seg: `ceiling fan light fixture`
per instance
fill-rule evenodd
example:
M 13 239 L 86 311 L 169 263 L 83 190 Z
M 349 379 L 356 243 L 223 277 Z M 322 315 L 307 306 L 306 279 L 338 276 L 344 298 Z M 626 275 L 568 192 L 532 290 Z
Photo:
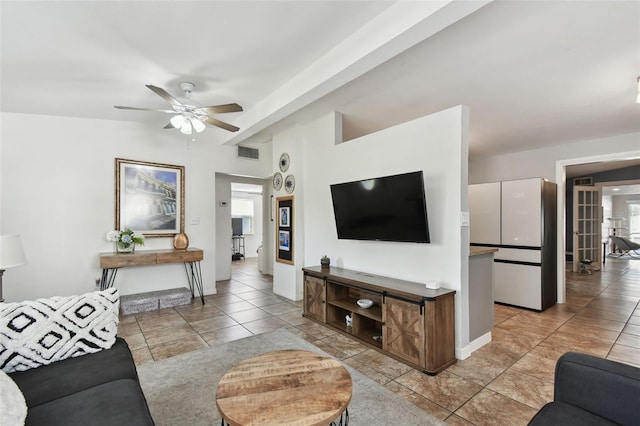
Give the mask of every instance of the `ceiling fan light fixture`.
M 191 118 L 191 124 L 194 129 L 197 133 L 200 133 L 204 131 L 206 127 L 206 126 L 203 122 L 196 118 Z
M 190 135 L 193 133 L 193 129 L 190 120 L 185 119 L 180 129 L 181 133 L 185 134 L 186 135 Z
M 185 121 L 185 117 L 181 114 L 180 114 L 172 117 L 170 120 L 171 125 L 175 128 L 181 128 L 183 125 Z

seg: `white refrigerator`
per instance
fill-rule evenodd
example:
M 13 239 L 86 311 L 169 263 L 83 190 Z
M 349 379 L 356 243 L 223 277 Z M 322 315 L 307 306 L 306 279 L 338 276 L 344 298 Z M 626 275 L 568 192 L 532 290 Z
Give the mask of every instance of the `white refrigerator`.
M 494 296 L 496 302 L 542 311 L 557 302 L 556 252 L 557 217 L 556 208 L 557 185 L 543 179 L 536 178 L 469 185 L 470 236 L 472 245 L 499 248 L 494 257 Z

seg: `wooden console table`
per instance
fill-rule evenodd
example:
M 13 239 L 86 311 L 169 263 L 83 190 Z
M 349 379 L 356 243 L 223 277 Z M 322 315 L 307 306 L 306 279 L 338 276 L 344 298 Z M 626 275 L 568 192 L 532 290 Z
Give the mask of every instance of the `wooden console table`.
M 133 253 L 117 253 L 113 252 L 100 254 L 100 266 L 102 269 L 102 274 L 100 282 L 100 289 L 103 290 L 113 286 L 117 272 L 119 268 L 134 266 L 142 266 L 175 263 L 184 263 L 190 290 L 193 298 L 195 296 L 194 289 L 198 290 L 203 305 L 204 303 L 203 286 L 200 262 L 203 258 L 203 250 L 196 248 L 190 248 L 182 251 L 169 249 L 169 250 L 140 251 Z
M 222 418 L 221 426 L 276 425 L 292 425 L 303 426 L 334 425 L 339 416 L 339 425 L 349 425 L 348 406 L 352 396 L 352 381 L 349 372 L 335 359 L 313 352 L 297 350 L 281 350 L 267 353 L 243 361 L 231 369 L 220 379 L 216 392 L 216 405 Z

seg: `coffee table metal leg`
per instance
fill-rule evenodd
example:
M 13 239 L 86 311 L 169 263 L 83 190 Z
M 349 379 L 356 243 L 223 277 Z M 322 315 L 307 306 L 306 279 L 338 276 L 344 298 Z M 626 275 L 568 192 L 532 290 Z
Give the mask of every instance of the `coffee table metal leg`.
M 349 424 L 349 415 L 348 408 L 341 414 L 340 418 L 339 423 L 334 422 L 336 421 L 330 423 L 330 426 L 348 426 Z

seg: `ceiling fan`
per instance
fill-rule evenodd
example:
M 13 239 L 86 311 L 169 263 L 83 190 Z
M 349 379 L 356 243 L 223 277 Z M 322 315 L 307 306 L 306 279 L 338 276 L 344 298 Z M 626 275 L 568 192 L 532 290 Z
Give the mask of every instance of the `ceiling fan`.
M 205 123 L 233 132 L 239 131 L 239 128 L 209 116 L 209 114 L 214 114 L 234 112 L 239 112 L 244 111 L 242 107 L 236 103 L 212 106 L 204 106 L 191 98 L 191 93 L 195 85 L 189 82 L 183 82 L 178 85 L 185 93 L 184 97 L 177 98 L 171 95 L 164 89 L 151 85 L 145 86 L 171 104 L 171 109 L 155 109 L 121 106 L 114 106 L 115 108 L 120 109 L 144 111 L 154 111 L 175 114 L 164 128 L 167 129 L 178 128 L 184 134 L 190 135 L 194 131 L 198 133 L 204 131 L 206 127 Z

